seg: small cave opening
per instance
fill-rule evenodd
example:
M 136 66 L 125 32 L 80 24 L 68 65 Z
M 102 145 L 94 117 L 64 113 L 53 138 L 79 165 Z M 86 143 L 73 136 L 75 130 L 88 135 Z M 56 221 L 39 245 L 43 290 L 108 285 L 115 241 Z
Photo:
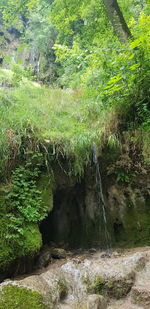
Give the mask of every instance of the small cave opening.
M 43 240 L 43 244 L 53 245 L 64 247 L 72 248 L 76 248 L 80 246 L 84 241 L 84 236 L 83 234 L 84 226 L 83 222 L 85 206 L 84 201 L 84 185 L 80 184 L 76 184 L 74 187 L 64 188 L 57 189 L 54 194 L 53 201 L 53 209 L 48 215 L 42 222 L 40 226 L 40 230 L 42 235 Z

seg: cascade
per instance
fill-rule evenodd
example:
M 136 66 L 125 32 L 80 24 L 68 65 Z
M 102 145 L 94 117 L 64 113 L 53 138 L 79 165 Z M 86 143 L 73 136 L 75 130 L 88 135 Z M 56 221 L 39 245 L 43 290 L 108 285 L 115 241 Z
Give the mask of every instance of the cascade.
M 98 160 L 97 153 L 96 145 L 94 143 L 93 148 L 93 162 L 95 166 L 96 172 L 96 186 L 97 190 L 98 202 L 100 209 L 100 210 L 102 213 L 102 218 L 104 226 L 104 235 L 105 239 L 104 239 L 106 247 L 106 248 L 110 254 L 111 250 L 111 239 L 110 234 L 108 228 L 108 222 L 107 217 L 106 206 L 103 193 L 102 180 L 101 178 L 100 167 Z

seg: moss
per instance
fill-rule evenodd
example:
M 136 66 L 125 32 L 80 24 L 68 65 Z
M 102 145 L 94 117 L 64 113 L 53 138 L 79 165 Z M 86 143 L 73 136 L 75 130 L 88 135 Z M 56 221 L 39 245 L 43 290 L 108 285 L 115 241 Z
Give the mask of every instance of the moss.
M 10 207 L 11 210 L 11 205 L 7 205 L 5 197 L 6 192 L 4 187 L 1 187 L 0 190 L 1 195 L 0 198 L 0 254 L 0 272 L 6 272 L 13 261 L 19 258 L 26 257 L 31 257 L 35 255 L 41 247 L 42 243 L 42 237 L 39 228 L 38 223 L 32 223 L 28 222 L 23 218 L 19 217 L 17 211 L 14 217 L 12 211 L 12 216 L 8 217 L 8 211 Z
M 42 237 L 37 224 L 29 224 L 24 227 L 24 240 L 21 252 L 20 251 L 21 255 L 34 255 L 40 248 L 42 244 Z
M 40 178 L 38 185 L 38 189 L 42 192 L 41 197 L 43 204 L 48 206 L 48 211 L 51 211 L 53 208 L 53 182 L 49 175 L 47 174 L 43 174 Z
M 132 286 L 132 280 L 129 280 L 131 281 L 125 279 L 119 280 L 115 280 L 115 278 L 109 279 L 105 279 L 99 276 L 98 277 L 97 276 L 92 284 L 91 283 L 89 280 L 84 281 L 87 287 L 87 292 L 91 294 L 99 294 L 105 296 L 113 297 L 118 299 L 127 295 L 130 290 Z
M 127 248 L 146 245 L 150 245 L 150 206 L 149 208 L 150 203 L 150 199 L 143 196 L 143 200 L 138 199 L 138 195 L 136 195 L 135 203 L 133 205 L 132 199 L 132 195 L 127 198 L 126 197 L 125 205 L 121 210 L 121 218 L 120 218 L 117 207 L 111 214 L 111 224 L 114 228 L 114 241 L 113 245 L 117 247 L 129 247 Z M 115 232 L 116 219 L 117 217 L 118 222 L 118 226 L 116 231 Z M 121 189 L 124 190 L 124 188 Z
M 144 205 L 143 203 L 129 208 L 127 203 L 127 205 L 123 220 L 124 222 L 124 227 L 126 232 L 126 236 L 129 244 L 132 246 L 142 245 L 146 245 L 150 244 L 150 214 L 149 201 L 145 201 Z
M 1 228 L 0 229 L 1 233 L 0 242 L 0 269 L 2 272 L 7 271 L 7 269 L 12 262 L 19 258 L 26 256 L 33 256 L 40 248 L 42 244 L 42 240 L 40 232 L 37 224 L 28 224 L 25 226 L 23 228 L 24 237 L 20 238 L 20 240 L 18 243 L 18 239 L 7 240 L 5 237 L 5 232 L 7 228 L 7 220 L 3 218 L 1 218 L 0 223 Z
M 91 294 L 96 294 L 105 295 L 105 288 L 104 290 L 105 285 L 105 281 L 102 277 L 98 276 L 98 278 L 97 276 L 92 284 L 88 281 L 86 282 L 87 288 L 87 292 Z
M 124 278 L 124 280 L 120 280 L 116 281 L 112 279 L 108 280 L 105 284 L 105 289 L 110 297 L 114 297 L 118 299 L 123 297 L 127 295 L 130 290 L 132 285 L 132 280 L 131 283 L 126 281 Z
M 44 304 L 42 296 L 38 293 L 38 292 L 15 286 L 5 286 L 2 290 L 1 294 L 0 295 L 0 309 L 43 309 L 47 309 L 48 307 Z

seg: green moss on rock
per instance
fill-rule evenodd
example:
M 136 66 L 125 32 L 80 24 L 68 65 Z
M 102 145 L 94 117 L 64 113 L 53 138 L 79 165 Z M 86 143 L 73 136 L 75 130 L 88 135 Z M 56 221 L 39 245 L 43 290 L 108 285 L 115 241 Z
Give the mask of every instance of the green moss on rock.
M 0 309 L 45 309 L 49 308 L 44 304 L 43 298 L 38 292 L 26 289 L 21 287 L 15 286 L 5 286 L 2 290 L 0 294 Z
M 105 279 L 99 276 L 95 278 L 93 283 L 91 285 L 88 281 L 87 288 L 88 293 L 97 294 L 103 295 L 119 299 L 127 295 L 131 289 L 131 288 L 133 284 L 134 276 L 132 276 L 132 275 L 127 278 L 117 279 L 115 278 Z
M 6 218 L 2 218 L 0 221 L 0 229 L 1 233 L 0 242 L 0 269 L 2 272 L 6 271 L 10 264 L 17 259 L 22 257 L 29 256 L 34 256 L 35 254 L 40 248 L 42 244 L 42 238 L 37 224 L 28 224 L 23 227 L 23 236 L 19 238 L 7 239 L 6 234 L 7 226 L 7 222 Z
M 53 208 L 53 185 L 52 181 L 49 176 L 48 174 L 42 174 L 38 183 L 38 188 L 41 192 L 41 198 L 44 205 L 47 205 L 48 209 L 48 211 L 51 211 Z
M 30 256 L 35 254 L 41 247 L 42 243 L 42 237 L 37 224 L 29 224 L 24 227 L 24 240 L 21 252 L 23 255 L 27 255 L 29 254 Z

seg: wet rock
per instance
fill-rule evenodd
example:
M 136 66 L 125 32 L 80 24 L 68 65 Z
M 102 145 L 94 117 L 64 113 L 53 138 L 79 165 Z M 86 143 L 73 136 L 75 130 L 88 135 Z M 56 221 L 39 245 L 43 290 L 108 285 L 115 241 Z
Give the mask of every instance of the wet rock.
M 115 251 L 112 253 L 112 257 L 116 258 L 120 256 L 121 254 L 119 252 Z
M 132 288 L 131 295 L 133 302 L 139 305 L 142 305 L 143 308 L 148 309 L 150 308 L 150 285 L 149 287 L 145 286 L 136 286 Z
M 109 252 L 105 252 L 107 253 L 103 253 L 101 256 L 101 258 L 111 258 L 111 255 L 113 255 Z
M 40 268 L 47 267 L 48 265 L 52 260 L 51 250 L 48 246 L 44 246 L 46 247 L 43 247 L 39 255 L 37 262 L 37 267 Z
M 31 289 L 32 290 L 36 291 L 43 295 L 49 294 L 50 292 L 50 291 L 49 287 L 47 283 L 43 278 L 38 275 L 34 275 L 30 276 L 20 280 L 5 280 L 0 286 L 0 288 L 4 288 L 2 287 L 9 285 L 13 285 L 22 287 Z
M 139 265 L 143 264 L 144 259 L 142 254 L 135 253 L 134 255 L 126 257 L 108 258 L 102 259 L 98 259 L 92 262 L 92 265 L 89 266 L 86 273 L 85 280 L 83 279 L 87 287 L 87 291 L 91 294 L 101 294 L 106 293 L 110 297 L 114 298 L 119 299 L 126 296 L 130 291 L 135 281 L 135 275 L 138 268 L 139 270 Z
M 89 291 L 93 292 L 97 294 L 106 294 L 110 297 L 112 297 L 118 299 L 127 295 L 130 291 L 132 286 L 133 286 L 135 274 L 131 272 L 131 273 L 125 275 L 121 277 L 118 273 L 117 276 L 109 277 L 109 278 L 98 276 L 95 277 L 93 283 L 89 287 Z
M 86 257 L 84 254 L 75 258 L 67 257 L 67 261 L 63 260 L 57 260 L 54 264 L 50 264 L 47 269 L 38 274 L 12 281 L 12 280 L 6 281 L 0 285 L 0 289 L 5 284 L 13 284 L 26 287 L 33 290 L 40 292 L 47 300 L 56 305 L 51 308 L 55 309 L 93 309 L 106 308 L 106 300 L 100 295 L 105 295 L 109 297 L 108 309 L 150 309 L 150 252 L 149 248 L 144 248 L 142 253 L 140 248 L 137 253 L 133 248 L 131 253 L 128 249 L 124 254 L 116 258 L 113 257 L 109 258 L 101 259 L 101 252 L 97 251 L 95 255 Z
M 145 261 L 141 259 L 141 264 L 140 262 L 137 268 L 136 281 L 136 282 L 131 291 L 131 295 L 132 299 L 135 304 L 142 305 L 143 308 L 148 309 L 150 308 L 150 254 L 147 254 L 146 257 Z M 143 263 L 143 262 L 145 262 L 145 267 Z
M 98 295 L 94 294 L 93 295 L 89 295 L 88 297 L 87 304 L 87 309 L 106 309 L 107 307 L 106 301 L 104 297 L 102 295 Z
M 94 248 L 90 248 L 89 251 L 90 254 L 94 254 L 98 251 Z
M 108 307 L 108 309 L 142 309 L 144 308 L 140 306 L 140 307 L 136 304 L 131 303 L 131 302 L 130 298 L 126 298 L 128 299 L 117 300 L 117 301 L 115 300 L 111 301 Z
M 52 258 L 57 259 L 63 259 L 67 257 L 67 253 L 65 249 L 59 248 L 55 248 L 51 249 L 51 254 Z

